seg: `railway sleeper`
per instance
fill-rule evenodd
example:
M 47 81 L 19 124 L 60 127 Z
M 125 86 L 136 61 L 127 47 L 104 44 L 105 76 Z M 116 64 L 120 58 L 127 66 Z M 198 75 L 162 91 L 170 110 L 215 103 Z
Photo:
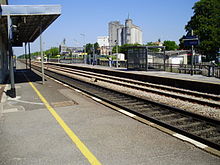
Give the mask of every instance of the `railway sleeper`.
M 128 102 L 127 106 L 132 106 L 136 107 L 141 106 L 143 107 L 146 103 L 137 101 L 135 102 Z
M 144 106 L 138 107 L 140 109 L 137 109 L 141 112 L 144 111 L 148 110 L 147 111 L 151 110 L 151 106 L 150 106 L 146 104 L 142 105 Z
M 214 138 L 218 138 L 219 140 L 220 136 L 219 134 L 215 132 L 216 133 L 212 132 L 213 133 L 208 132 L 206 133 L 200 134 L 196 134 L 196 135 L 201 137 L 205 139 L 209 139 L 209 141 L 213 141 Z
M 110 96 L 105 94 L 104 97 L 112 101 L 119 102 L 119 101 L 122 102 L 129 102 L 132 100 L 130 99 L 125 99 L 121 97 L 117 97 L 113 96 L 113 97 Z M 103 95 L 102 94 L 102 96 L 103 96 Z
M 143 114 L 150 114 L 148 113 L 152 112 L 151 108 L 147 107 L 141 107 L 135 110 L 138 112 Z M 149 116 L 150 115 L 148 115 L 148 116 Z
M 216 132 L 217 131 L 215 127 L 210 127 L 210 128 L 199 130 L 197 130 L 193 131 L 192 129 L 192 133 L 194 134 L 201 135 L 207 132 Z M 220 137 L 220 134 L 219 135 Z
M 183 125 L 187 126 L 193 122 L 195 122 L 186 117 L 180 117 L 182 118 L 174 119 L 171 121 L 169 122 L 168 120 L 167 123 L 168 121 L 170 125 L 176 125 L 178 127 Z M 201 125 L 201 122 L 200 123 Z
M 177 114 L 168 114 L 166 115 L 162 115 L 158 117 L 157 118 L 157 119 L 162 120 L 172 120 L 176 118 L 177 116 Z
M 155 110 L 151 111 L 153 110 L 148 110 L 144 112 L 146 113 L 145 114 L 148 116 L 153 118 L 157 118 L 158 117 L 163 115 L 159 112 L 161 111 Z
M 155 116 L 154 116 L 157 120 L 161 120 L 166 122 L 173 121 L 175 118 L 175 120 L 180 119 L 182 118 L 177 115 L 172 116 L 168 116 L 164 117 L 164 115 L 159 114 Z
M 193 128 L 197 127 L 201 125 L 201 122 L 197 121 L 195 122 L 193 122 L 189 124 L 180 126 L 181 129 L 188 130 L 195 129 Z
M 167 115 L 173 114 L 177 115 L 179 115 L 175 113 L 166 109 L 160 108 L 160 109 L 157 107 L 153 107 L 149 109 L 152 111 L 149 111 L 149 114 L 154 115 L 158 115 L 159 116 L 164 115 L 162 116 Z
M 218 136 L 214 137 L 207 138 L 207 140 L 211 141 L 217 144 L 220 144 L 220 137 Z
M 195 129 L 199 131 L 199 130 L 203 130 L 208 129 L 212 127 L 214 126 L 212 126 L 204 122 L 201 122 L 201 124 L 191 128 L 194 129 L 195 131 Z M 216 127 L 214 127 L 214 128 L 215 128 Z
M 117 103 L 119 104 L 123 104 L 127 106 L 132 105 L 136 105 L 137 103 L 137 101 L 132 99 L 130 100 L 126 100 L 118 99 Z
M 144 110 L 149 110 L 149 108 L 145 105 L 147 104 L 137 104 L 133 105 L 127 105 L 126 107 L 135 109 L 139 111 Z

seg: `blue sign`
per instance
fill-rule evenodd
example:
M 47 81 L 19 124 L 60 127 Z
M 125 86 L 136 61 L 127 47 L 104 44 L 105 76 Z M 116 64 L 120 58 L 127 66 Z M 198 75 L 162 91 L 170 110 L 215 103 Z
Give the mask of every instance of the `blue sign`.
M 184 40 L 184 46 L 195 46 L 199 44 L 199 40 L 198 39 L 196 40 Z
M 199 41 L 197 36 L 184 36 L 183 40 L 184 42 L 184 46 L 195 46 L 199 44 Z
M 196 36 L 184 36 L 183 38 L 184 40 L 187 39 L 185 40 L 190 39 L 198 39 L 198 37 Z

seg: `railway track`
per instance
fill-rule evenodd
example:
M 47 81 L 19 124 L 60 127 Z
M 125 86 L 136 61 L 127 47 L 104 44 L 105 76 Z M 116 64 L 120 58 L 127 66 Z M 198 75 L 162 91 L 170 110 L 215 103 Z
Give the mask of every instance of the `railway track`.
M 119 77 L 106 75 L 97 73 L 79 70 L 74 69 L 70 68 L 47 64 L 46 66 L 51 68 L 54 69 L 72 74 L 89 78 L 94 80 L 95 81 L 101 81 L 117 85 L 134 89 L 152 93 L 172 98 L 178 99 L 189 102 L 196 103 L 202 105 L 204 105 L 215 108 L 220 109 L 220 96 L 208 94 L 192 91 L 175 88 L 154 84 L 139 81 L 130 79 L 122 78 Z
M 71 76 L 65 75 L 60 71 L 56 71 L 51 69 L 46 69 L 45 72 L 48 76 L 55 78 L 62 82 L 87 93 L 109 103 L 134 114 L 155 123 L 191 138 L 218 150 L 220 150 L 220 121 L 189 112 L 173 107 L 162 104 L 156 102 L 133 96 L 110 89 L 95 85 L 91 82 L 86 82 L 72 78 Z M 37 65 L 33 66 L 36 70 L 41 70 Z

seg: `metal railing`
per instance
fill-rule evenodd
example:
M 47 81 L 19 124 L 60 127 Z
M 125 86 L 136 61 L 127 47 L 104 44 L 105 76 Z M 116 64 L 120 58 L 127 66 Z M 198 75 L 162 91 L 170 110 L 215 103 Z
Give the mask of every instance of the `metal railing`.
M 213 77 L 220 78 L 220 66 L 211 65 L 195 64 L 197 65 L 193 65 L 193 70 L 192 68 L 193 74 L 198 74 L 210 77 Z M 166 71 L 170 72 L 181 73 L 190 74 L 191 72 L 191 65 L 185 64 L 166 64 Z

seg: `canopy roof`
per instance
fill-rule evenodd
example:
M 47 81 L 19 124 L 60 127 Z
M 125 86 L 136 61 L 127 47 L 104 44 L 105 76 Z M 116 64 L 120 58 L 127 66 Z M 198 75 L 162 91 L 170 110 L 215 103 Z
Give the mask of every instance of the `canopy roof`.
M 12 20 L 12 24 L 15 25 L 13 29 L 13 40 L 12 45 L 15 46 L 22 46 L 22 43 L 33 42 L 41 33 L 42 32 L 47 29 L 48 26 L 57 18 L 58 18 L 61 13 L 61 6 L 59 5 L 1 5 L 0 8 L 0 31 L 2 31 L 2 33 L 7 33 L 7 15 L 8 17 L 9 15 Z

